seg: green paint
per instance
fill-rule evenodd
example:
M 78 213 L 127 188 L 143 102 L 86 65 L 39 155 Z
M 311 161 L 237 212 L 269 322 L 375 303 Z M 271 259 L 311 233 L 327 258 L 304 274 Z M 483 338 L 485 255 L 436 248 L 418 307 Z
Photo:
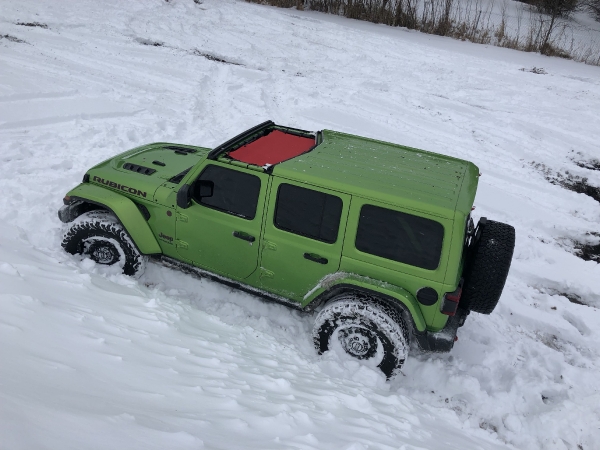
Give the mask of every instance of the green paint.
M 156 240 L 152 231 L 139 210 L 131 199 L 125 196 L 111 190 L 94 185 L 85 183 L 78 186 L 69 192 L 68 196 L 81 198 L 106 207 L 115 214 L 128 232 L 140 251 L 145 254 L 152 254 L 161 253 L 161 249 Z
M 67 194 L 104 205 L 115 212 L 141 251 L 146 254 L 162 253 L 236 282 L 280 296 L 305 307 L 320 295 L 336 286 L 351 285 L 396 299 L 408 309 L 418 330 L 438 331 L 444 327 L 448 317 L 439 312 L 439 303 L 444 293 L 455 290 L 462 274 L 465 222 L 472 208 L 478 181 L 479 169 L 470 162 L 408 147 L 326 130 L 320 136 L 320 144 L 309 152 L 274 166 L 270 173 L 262 168 L 239 162 L 222 155 L 216 161 L 207 159 L 209 149 L 184 145 L 191 153 L 180 154 L 165 147 L 179 144 L 156 143 L 136 148 L 89 169 L 90 182 L 82 184 Z M 444 234 L 440 261 L 436 270 L 428 270 L 361 252 L 354 247 L 361 206 L 373 205 L 434 220 L 443 226 Z M 327 243 L 279 229 L 274 224 L 277 190 L 281 183 L 296 185 L 337 196 L 343 203 L 340 225 L 335 243 Z M 185 184 L 191 185 L 209 163 L 257 176 L 261 183 L 256 216 L 249 220 L 191 201 L 189 208 L 179 208 L 176 203 L 177 191 Z M 439 295 L 438 304 L 422 306 L 416 299 L 417 291 L 424 286 L 432 287 Z M 151 175 L 133 172 L 122 167 L 127 163 L 154 169 Z M 145 206 L 151 214 L 147 222 L 143 217 L 135 203 Z M 168 180 L 189 168 L 189 172 L 177 183 Z M 238 236 L 255 238 L 252 243 Z

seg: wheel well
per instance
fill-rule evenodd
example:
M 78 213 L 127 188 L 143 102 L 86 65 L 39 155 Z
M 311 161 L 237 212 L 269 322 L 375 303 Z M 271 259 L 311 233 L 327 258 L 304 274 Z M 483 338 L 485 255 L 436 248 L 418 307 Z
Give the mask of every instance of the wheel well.
M 405 323 L 409 329 L 409 334 L 412 337 L 416 331 L 416 327 L 412 315 L 406 306 L 401 302 L 391 296 L 354 285 L 346 285 L 342 284 L 334 287 L 323 293 L 312 302 L 308 307 L 312 310 L 331 301 L 336 297 L 343 294 L 353 294 L 360 298 L 369 299 L 384 304 L 397 310 L 400 314 Z
M 93 211 L 96 210 L 104 210 L 108 211 L 110 210 L 103 205 L 81 200 L 80 211 L 78 215 L 78 216 L 87 212 Z
M 110 210 L 103 205 L 83 199 L 79 198 L 72 198 L 71 202 L 67 205 L 62 208 L 59 212 L 59 217 L 62 222 L 67 223 L 71 222 L 83 214 L 91 211 L 98 210 L 105 210 L 109 211 Z
M 111 208 L 107 207 L 106 205 L 88 200 L 87 199 L 75 198 L 75 200 L 69 205 L 70 209 L 69 214 L 69 222 L 73 220 L 83 214 L 91 211 L 98 210 L 102 210 L 107 211 L 113 214 L 118 217 Z M 134 203 L 140 211 L 145 220 L 148 221 L 150 217 L 150 213 L 147 207 L 141 204 L 134 202 Z

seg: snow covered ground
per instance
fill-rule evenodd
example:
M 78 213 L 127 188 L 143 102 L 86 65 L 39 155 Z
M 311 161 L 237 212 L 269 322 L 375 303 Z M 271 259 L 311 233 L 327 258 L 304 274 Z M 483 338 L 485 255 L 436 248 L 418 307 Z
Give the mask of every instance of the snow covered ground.
M 528 4 L 512 0 L 461 0 L 455 3 L 454 19 L 458 22 L 479 23 L 479 28 L 488 30 L 490 37 L 496 36 L 504 20 L 504 37 L 514 41 L 518 36 L 520 45 L 524 46 L 530 35 L 533 39 L 538 33 L 545 34 L 541 31 L 546 30 L 551 18 L 546 15 L 540 15 L 537 9 Z M 581 61 L 588 57 L 588 62 L 597 60 L 600 54 L 600 23 L 587 11 L 574 12 L 569 18 L 559 18 L 551 35 L 552 45 L 567 52 L 575 59 Z M 540 20 L 543 24 L 540 30 Z
M 233 0 L 154 0 L 0 1 L 0 12 L 0 449 L 450 449 L 553 449 L 595 450 L 600 446 L 600 265 L 573 255 L 573 240 L 598 239 L 585 233 L 600 232 L 600 203 L 547 182 L 541 169 L 586 177 L 591 185 L 600 186 L 600 173 L 574 164 L 599 156 L 600 67 L 468 43 L 309 12 L 276 9 Z M 266 119 L 306 129 L 329 128 L 409 145 L 475 161 L 482 173 L 475 214 L 514 224 L 518 233 L 515 260 L 500 304 L 492 316 L 471 315 L 450 355 L 411 355 L 400 377 L 387 384 L 380 373 L 336 354 L 316 355 L 309 340 L 313 317 L 153 264 L 138 281 L 63 253 L 60 247 L 62 227 L 55 214 L 65 193 L 78 182 L 88 167 L 119 152 L 147 142 L 164 141 L 213 146 Z M 47 28 L 16 23 L 44 23 Z M 543 67 L 546 75 L 529 72 Z

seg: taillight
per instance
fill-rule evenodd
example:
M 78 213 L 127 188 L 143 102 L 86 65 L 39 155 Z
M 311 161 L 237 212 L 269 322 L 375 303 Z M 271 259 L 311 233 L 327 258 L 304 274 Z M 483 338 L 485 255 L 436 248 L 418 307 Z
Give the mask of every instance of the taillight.
M 446 315 L 453 316 L 456 314 L 460 300 L 462 292 L 462 282 L 454 292 L 447 292 L 444 296 L 441 305 L 441 312 Z

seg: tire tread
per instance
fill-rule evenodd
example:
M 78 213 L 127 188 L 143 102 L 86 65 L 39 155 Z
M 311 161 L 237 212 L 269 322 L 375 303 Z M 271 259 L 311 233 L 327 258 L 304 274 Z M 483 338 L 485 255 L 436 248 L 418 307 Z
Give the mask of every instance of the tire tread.
M 480 237 L 469 250 L 467 264 L 464 274 L 464 282 L 461 303 L 461 307 L 483 314 L 489 314 L 495 309 L 503 290 L 511 264 L 515 243 L 515 229 L 510 225 L 500 222 L 489 220 L 482 228 Z
M 83 251 L 82 245 L 84 240 L 96 236 L 107 238 L 111 238 L 118 242 L 126 258 L 123 268 L 123 272 L 127 275 L 136 276 L 140 276 L 145 269 L 146 257 L 140 253 L 131 239 L 128 233 L 113 214 L 107 211 L 100 211 L 96 210 L 84 214 L 76 219 L 67 230 L 63 236 L 61 245 L 69 254 L 81 254 Z
M 370 297 L 348 293 L 333 298 L 316 317 L 313 333 L 313 342 L 320 355 L 329 349 L 329 342 L 336 328 L 343 324 L 351 324 L 362 325 L 366 322 L 373 323 L 391 345 L 384 345 L 384 357 L 379 367 L 388 379 L 398 374 L 407 356 L 409 345 L 409 331 L 400 312 L 386 303 Z

